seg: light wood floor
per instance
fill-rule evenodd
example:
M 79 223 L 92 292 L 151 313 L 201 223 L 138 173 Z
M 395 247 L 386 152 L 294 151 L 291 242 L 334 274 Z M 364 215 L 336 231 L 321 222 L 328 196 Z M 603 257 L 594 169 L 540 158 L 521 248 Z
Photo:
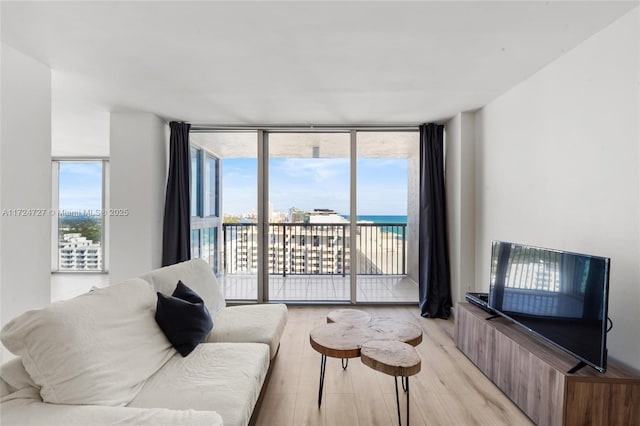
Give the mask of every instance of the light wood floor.
M 325 322 L 326 314 L 335 307 L 289 307 L 288 323 L 283 336 L 279 352 L 272 366 L 271 376 L 262 403 L 257 412 L 256 426 L 300 426 L 304 425 L 351 426 L 397 425 L 394 378 L 365 367 L 358 358 L 351 359 L 346 370 L 341 368 L 339 359 L 328 358 L 327 363 L 322 408 L 317 407 L 320 355 L 309 345 L 309 332 L 315 326 Z M 453 339 L 454 322 L 421 318 L 417 307 L 358 307 L 378 317 L 407 320 L 421 327 L 423 331 L 423 342 L 416 348 L 422 360 L 422 371 L 410 379 L 411 425 L 453 425 L 457 426 L 476 425 L 532 425 L 527 417 L 456 348 Z M 400 400 L 404 425 L 406 410 L 404 396 L 401 390 Z

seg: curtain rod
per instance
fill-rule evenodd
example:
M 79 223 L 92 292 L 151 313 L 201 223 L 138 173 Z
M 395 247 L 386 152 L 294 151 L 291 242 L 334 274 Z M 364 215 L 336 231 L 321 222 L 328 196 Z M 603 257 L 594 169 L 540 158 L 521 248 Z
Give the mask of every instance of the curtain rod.
M 256 131 L 260 130 L 289 132 L 296 131 L 316 131 L 339 132 L 349 131 L 353 130 L 358 131 L 419 131 L 418 125 L 406 126 L 391 125 L 387 126 L 382 125 L 374 126 L 364 126 L 360 125 L 354 126 L 326 125 L 267 125 L 263 126 L 257 125 L 248 126 L 238 125 L 191 125 L 191 132 L 198 133 L 221 131 Z

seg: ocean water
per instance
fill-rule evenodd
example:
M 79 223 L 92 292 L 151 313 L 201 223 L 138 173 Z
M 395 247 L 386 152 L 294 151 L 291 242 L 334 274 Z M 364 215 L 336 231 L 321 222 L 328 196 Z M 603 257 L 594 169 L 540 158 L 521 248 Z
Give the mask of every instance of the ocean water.
M 394 225 L 398 225 L 407 224 L 407 215 L 357 215 L 357 221 L 365 221 L 372 222 L 375 224 L 388 224 L 392 226 L 384 226 L 379 229 L 383 232 L 387 232 L 397 234 L 399 239 L 402 234 L 402 228 Z M 348 220 L 350 216 L 346 215 L 344 217 Z
M 375 223 L 401 224 L 407 224 L 407 215 L 358 215 L 357 218 L 358 221 L 367 221 Z M 350 216 L 345 214 L 344 217 L 349 221 Z

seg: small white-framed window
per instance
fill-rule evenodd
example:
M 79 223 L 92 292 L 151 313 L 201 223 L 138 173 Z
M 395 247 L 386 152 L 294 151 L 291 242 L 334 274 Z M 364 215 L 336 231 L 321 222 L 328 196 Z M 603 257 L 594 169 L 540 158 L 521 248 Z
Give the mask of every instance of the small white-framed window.
M 109 168 L 107 159 L 57 158 L 52 160 L 52 206 L 50 213 L 52 220 L 52 272 L 88 272 L 103 273 L 108 271 L 107 249 L 109 213 L 108 208 L 108 178 Z

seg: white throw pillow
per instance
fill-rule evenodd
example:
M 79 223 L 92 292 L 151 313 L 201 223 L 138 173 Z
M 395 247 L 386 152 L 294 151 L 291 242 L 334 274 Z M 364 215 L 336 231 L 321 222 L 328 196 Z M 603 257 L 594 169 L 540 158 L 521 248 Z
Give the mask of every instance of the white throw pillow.
M 116 285 L 95 290 L 72 299 L 51 304 L 44 309 L 29 311 L 14 319 L 5 326 L 0 334 L 3 343 L 13 353 L 22 357 L 22 363 L 36 385 L 40 386 L 42 399 L 46 402 L 64 404 L 126 405 L 135 397 L 146 380 L 159 369 L 176 352 L 154 320 L 156 296 L 149 284 L 141 279 L 132 279 Z
M 172 294 L 177 285 L 178 281 L 181 281 L 187 286 L 198 294 L 203 300 L 213 319 L 227 305 L 220 284 L 214 274 L 210 265 L 202 259 L 193 259 L 187 261 L 154 270 L 140 277 L 151 284 L 155 290 L 166 295 Z

